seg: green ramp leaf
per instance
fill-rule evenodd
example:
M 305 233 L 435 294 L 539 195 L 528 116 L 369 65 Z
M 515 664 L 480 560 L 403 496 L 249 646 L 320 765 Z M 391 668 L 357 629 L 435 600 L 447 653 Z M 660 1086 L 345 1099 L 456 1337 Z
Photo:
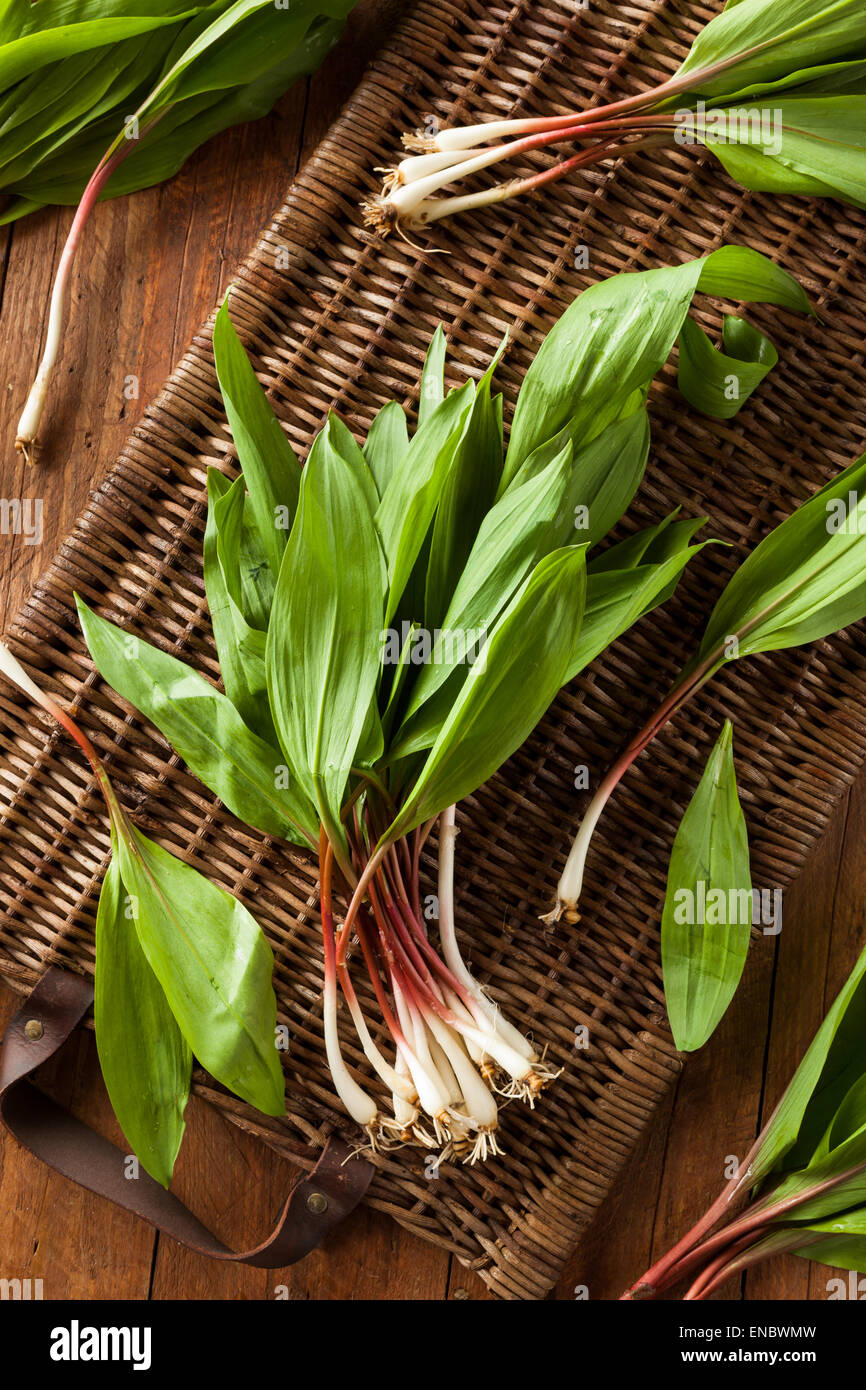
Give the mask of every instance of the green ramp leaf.
M 271 982 L 273 954 L 258 924 L 238 900 L 143 835 L 123 818 L 117 837 L 117 853 L 123 883 L 136 904 L 135 924 L 141 947 L 183 1035 L 199 1062 L 221 1083 L 265 1114 L 284 1114 L 284 1081 L 276 1044 L 276 1002 Z
M 104 679 L 156 725 L 188 766 L 238 818 L 266 833 L 309 845 L 318 842 L 315 812 L 298 787 L 281 768 L 278 751 L 268 746 L 246 726 L 229 699 L 183 662 L 96 615 L 80 598 L 76 598 L 79 617 L 91 656 Z
M 723 110 L 713 114 L 712 124 L 707 120 L 695 122 L 695 134 L 741 186 L 756 191 L 807 196 L 839 197 L 859 207 L 866 206 L 866 95 L 826 95 L 808 98 L 786 93 L 769 101 L 742 110 Z
M 674 523 L 666 522 L 639 533 L 628 541 L 612 548 L 588 566 L 586 604 L 582 629 L 569 668 L 567 680 L 572 679 L 636 622 L 671 596 L 685 567 L 710 541 L 690 545 L 694 532 L 704 523 L 705 518 Z
M 101 890 L 96 921 L 95 1028 L 100 1067 L 114 1112 L 128 1141 L 145 1170 L 160 1183 L 168 1187 L 184 1133 L 184 1114 L 190 1087 L 192 1055 L 178 1027 L 162 989 L 141 948 L 134 921 L 136 900 L 126 895 L 116 854 L 108 866 Z
M 474 663 L 401 811 L 387 834 L 389 840 L 403 835 L 475 790 L 520 746 L 539 721 L 564 682 L 569 658 L 577 639 L 583 614 L 586 586 L 585 547 L 565 547 L 542 558 L 498 622 L 485 649 L 485 660 Z
M 376 415 L 367 436 L 363 451 L 381 498 L 394 474 L 402 464 L 409 447 L 408 429 L 405 412 L 397 401 L 389 401 Z
M 679 340 L 678 386 L 690 405 L 715 419 L 732 419 L 778 361 L 778 354 L 771 340 L 740 318 L 729 314 L 723 321 L 723 352 L 716 348 L 698 324 L 688 317 L 684 321 Z
M 866 614 L 866 454 L 843 471 L 770 533 L 742 563 L 724 590 L 710 618 L 698 653 L 690 667 L 715 661 L 717 667 L 725 660 L 807 643 L 839 631 Z
M 700 260 L 688 261 L 679 266 L 613 276 L 588 288 L 572 303 L 546 337 L 526 375 L 518 397 L 503 478 L 506 486 L 532 451 L 566 427 L 580 449 L 622 414 L 633 392 L 645 391 L 668 357 L 682 327 L 694 294 L 699 290 L 716 296 L 769 302 L 808 313 L 809 304 L 798 282 L 768 259 L 750 248 L 727 246 Z
M 709 1039 L 731 1002 L 745 965 L 752 918 L 752 900 L 747 831 L 737 792 L 732 746 L 732 725 L 727 720 L 707 762 L 705 772 L 679 826 L 671 855 L 661 933 L 662 966 L 668 1014 L 676 1046 L 682 1051 L 695 1051 Z
M 693 76 L 693 91 L 705 96 L 752 90 L 757 85 L 777 81 L 805 66 L 823 63 L 863 52 L 862 6 L 859 0 L 774 0 L 737 0 L 703 28 L 675 77 Z
M 333 841 L 342 842 L 340 813 L 347 780 L 362 737 L 378 741 L 370 731 L 371 710 L 381 673 L 380 650 L 387 575 L 376 529 L 365 494 L 352 467 L 333 448 L 314 449 L 304 470 L 298 511 L 285 553 L 274 600 L 267 649 L 268 688 L 275 725 L 288 762 L 295 768 Z M 339 537 L 340 553 L 334 547 Z
M 226 299 L 218 312 L 213 331 L 214 356 L 219 384 L 260 540 L 275 581 L 278 576 L 283 553 L 297 505 L 301 473 L 300 465 L 269 403 L 231 321 Z
M 276 748 L 278 744 L 268 701 L 265 660 L 266 633 L 250 625 L 230 592 L 235 583 L 230 571 L 228 575 L 220 558 L 226 559 L 228 539 L 221 529 L 216 504 L 229 492 L 232 485 L 216 468 L 210 467 L 207 474 L 208 511 L 203 547 L 203 572 L 214 637 L 225 691 L 246 725 L 270 746 Z
M 388 566 L 389 590 L 385 622 L 387 626 L 395 614 L 423 547 L 448 474 L 453 464 L 475 394 L 474 382 L 468 381 L 459 390 L 451 392 L 427 417 L 415 435 L 400 465 L 394 472 L 383 495 L 376 514 L 376 520 Z
M 864 949 L 828 1013 L 763 1132 L 758 1150 L 751 1164 L 753 1179 L 757 1184 L 773 1170 L 798 1168 L 808 1161 L 826 1131 L 851 1087 L 864 1072 L 863 1039 L 866 1035 L 866 953 Z

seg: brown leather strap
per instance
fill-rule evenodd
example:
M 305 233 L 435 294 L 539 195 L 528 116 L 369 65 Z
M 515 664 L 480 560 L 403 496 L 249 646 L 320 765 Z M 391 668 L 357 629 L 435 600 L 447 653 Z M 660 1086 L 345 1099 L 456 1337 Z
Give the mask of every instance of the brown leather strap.
M 193 1251 L 221 1260 L 238 1261 L 261 1267 L 278 1268 L 292 1264 L 314 1249 L 360 1202 L 373 1176 L 373 1166 L 362 1159 L 351 1158 L 348 1146 L 334 1138 L 329 1139 L 314 1170 L 293 1187 L 273 1232 L 258 1246 L 242 1252 L 231 1251 L 173 1195 L 143 1171 L 135 1178 L 126 1177 L 127 1156 L 30 1084 L 27 1078 L 43 1063 L 52 1058 L 87 1013 L 93 998 L 92 984 L 82 976 L 51 967 L 8 1025 L 0 1055 L 0 1118 L 11 1133 L 38 1158 L 77 1183 L 132 1212 Z

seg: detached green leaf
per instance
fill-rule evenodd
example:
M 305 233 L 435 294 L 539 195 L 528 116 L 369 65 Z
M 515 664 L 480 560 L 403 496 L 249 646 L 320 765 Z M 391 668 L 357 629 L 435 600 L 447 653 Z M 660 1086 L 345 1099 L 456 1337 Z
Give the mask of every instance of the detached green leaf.
M 202 1065 L 220 1082 L 265 1114 L 284 1114 L 284 1081 L 276 1045 L 276 1003 L 271 981 L 274 957 L 257 923 L 237 899 L 148 839 L 127 822 L 117 837 L 117 852 L 123 882 L 136 904 L 135 923 L 141 947 L 186 1041 Z
M 283 837 L 308 846 L 317 842 L 317 822 L 314 810 L 286 769 L 280 767 L 279 755 L 246 726 L 229 699 L 183 662 L 97 616 L 77 597 L 78 612 L 88 648 L 100 674 L 122 696 L 153 721 L 191 770 L 243 821 L 265 833 Z
M 189 1094 L 192 1056 L 172 1014 L 163 991 L 140 946 L 134 922 L 135 901 L 126 897 L 116 853 L 105 873 L 96 921 L 95 1026 L 100 1067 L 114 1112 L 127 1139 L 146 1172 L 168 1187 L 184 1133 L 184 1113 Z
M 709 1039 L 727 1009 L 739 983 L 747 955 L 752 917 L 752 901 L 747 830 L 738 797 L 732 750 L 732 725 L 726 721 L 694 796 L 677 831 L 671 857 L 661 933 L 662 964 L 667 1008 L 676 1047 L 682 1051 L 695 1051 Z

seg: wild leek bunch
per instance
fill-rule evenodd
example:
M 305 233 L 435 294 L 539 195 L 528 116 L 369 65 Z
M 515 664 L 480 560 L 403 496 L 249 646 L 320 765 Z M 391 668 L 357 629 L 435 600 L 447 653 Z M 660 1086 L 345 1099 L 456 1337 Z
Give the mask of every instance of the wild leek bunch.
M 576 921 L 589 849 L 606 805 L 630 767 L 674 716 L 732 661 L 813 642 L 866 618 L 866 454 L 846 468 L 777 526 L 738 567 L 713 609 L 698 649 L 669 693 L 604 776 L 583 817 L 558 886 L 557 903 L 547 919 Z M 702 915 L 686 924 L 678 920 L 675 904 L 684 891 L 694 902 L 697 891 L 731 902 L 731 893 L 751 904 L 748 838 L 737 794 L 731 726 L 727 723 L 710 756 L 703 777 L 679 827 L 671 858 L 661 935 L 665 993 L 674 1038 L 680 1050 L 693 1051 L 708 1040 L 732 1000 L 744 968 L 750 939 L 751 911 Z
M 219 0 L 206 4 L 186 4 L 181 0 L 150 0 L 132 9 L 120 0 L 0 0 L 0 193 L 9 195 L 0 223 L 10 222 L 47 204 L 78 204 L 52 289 L 44 355 L 17 429 L 16 447 L 29 460 L 35 445 L 51 376 L 61 350 L 71 265 L 95 202 L 159 183 L 174 174 L 201 143 L 227 127 L 264 115 L 296 79 L 316 69 L 336 41 L 355 0 L 292 0 L 290 7 L 267 0 Z
M 668 146 L 709 149 L 739 184 L 754 191 L 838 197 L 857 206 L 866 206 L 866 12 L 860 0 L 730 0 L 725 9 L 704 28 L 675 76 L 652 90 L 602 106 L 547 117 L 501 120 L 402 137 L 412 153 L 387 174 L 382 195 L 364 205 L 368 222 L 384 233 L 393 227 L 418 230 L 445 217 L 521 196 L 594 164 Z M 578 151 L 537 174 L 464 193 L 439 194 L 504 161 L 545 147 L 578 144 Z
M 702 1301 L 732 1277 L 776 1255 L 788 1252 L 832 1266 L 866 1272 L 866 957 L 862 953 L 766 1126 L 717 1200 L 685 1236 L 623 1295 L 624 1300 L 644 1299 L 685 1283 L 684 1300 Z
M 421 1143 L 474 1161 L 498 1150 L 498 1095 L 534 1100 L 558 1069 L 491 1002 L 459 952 L 454 889 L 455 803 L 478 788 L 525 741 L 561 687 L 629 626 L 669 596 L 700 545 L 692 542 L 701 521 L 669 517 L 596 555 L 592 551 L 626 510 L 643 476 L 650 445 L 646 392 L 681 331 L 696 290 L 807 308 L 797 283 L 758 253 L 727 247 L 704 260 L 604 281 L 578 297 L 546 338 L 520 389 L 507 453 L 503 446 L 502 401 L 492 390 L 492 370 L 445 393 L 445 335 L 435 333 L 421 377 L 417 428 L 394 400 L 378 413 L 362 446 L 334 414 L 319 432 L 301 469 L 222 307 L 213 333 L 217 373 L 242 472 L 233 482 L 211 468 L 202 564 L 224 691 L 169 653 L 115 626 L 78 602 L 90 655 L 106 681 L 154 722 L 192 771 L 248 826 L 319 854 L 324 952 L 323 1034 L 335 1088 L 346 1109 L 371 1138 Z M 176 1094 L 157 1068 L 159 1029 L 143 1026 L 132 1054 L 98 973 L 107 955 L 115 998 L 128 998 L 145 959 L 151 989 L 205 1065 L 212 1054 L 245 1061 L 220 1077 L 262 1108 L 272 1107 L 273 1013 L 261 994 L 264 956 L 239 952 L 222 915 L 202 914 L 184 883 L 171 884 L 162 854 L 125 849 L 122 836 L 117 855 L 123 888 L 139 904 L 129 926 L 116 880 L 106 879 L 99 913 L 97 978 L 103 1071 L 127 1137 L 176 1133 Z M 425 843 L 439 821 L 439 940 L 422 911 L 420 865 Z M 374 1076 L 357 1073 L 346 1058 L 346 1023 L 352 1026 Z M 356 971 L 366 971 L 377 1016 L 368 1018 L 355 985 Z M 173 960 L 162 947 L 169 929 L 194 950 Z M 186 1011 L 192 997 L 200 1027 L 196 1040 Z M 119 941 L 126 941 L 132 964 L 125 972 Z

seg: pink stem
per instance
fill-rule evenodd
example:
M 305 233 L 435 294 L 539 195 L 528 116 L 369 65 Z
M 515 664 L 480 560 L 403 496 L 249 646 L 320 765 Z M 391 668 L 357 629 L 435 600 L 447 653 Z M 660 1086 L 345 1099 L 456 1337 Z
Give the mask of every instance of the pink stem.
M 52 291 L 44 352 L 19 423 L 16 438 L 16 447 L 29 462 L 29 450 L 37 438 L 49 382 L 60 351 L 65 323 L 70 273 L 82 234 L 95 204 L 112 174 L 134 148 L 137 142 L 125 139 L 117 149 L 103 157 L 87 184 L 78 206 L 59 261 Z
M 715 1278 L 721 1271 L 726 1270 L 732 1259 L 754 1244 L 764 1233 L 763 1228 L 741 1237 L 726 1247 L 701 1273 L 688 1290 L 683 1297 L 683 1301 L 693 1301 L 701 1299 L 715 1284 Z

